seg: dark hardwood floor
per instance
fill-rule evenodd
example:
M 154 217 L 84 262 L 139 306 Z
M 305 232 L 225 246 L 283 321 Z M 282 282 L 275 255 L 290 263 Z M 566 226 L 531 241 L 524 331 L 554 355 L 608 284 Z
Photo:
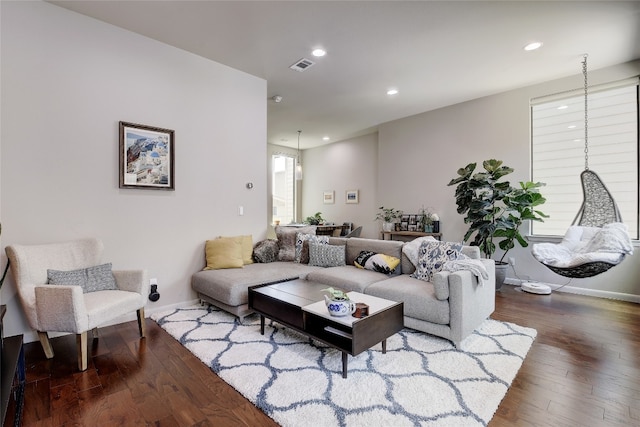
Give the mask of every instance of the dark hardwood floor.
M 135 322 L 100 329 L 100 338 L 92 343 L 89 369 L 85 372 L 77 372 L 75 338 L 68 336 L 52 339 L 55 359 L 46 360 L 38 342 L 25 345 L 27 368 L 27 382 L 23 420 L 25 426 L 135 426 L 144 425 L 167 426 L 272 426 L 276 424 L 220 379 L 151 320 L 147 320 L 147 338 L 140 341 Z M 539 333 L 523 365 L 489 426 L 640 426 L 640 305 L 636 304 L 560 293 L 544 296 L 523 293 L 506 285 L 496 296 L 496 311 L 493 318 L 535 328 Z M 11 412 L 5 425 L 11 425 Z

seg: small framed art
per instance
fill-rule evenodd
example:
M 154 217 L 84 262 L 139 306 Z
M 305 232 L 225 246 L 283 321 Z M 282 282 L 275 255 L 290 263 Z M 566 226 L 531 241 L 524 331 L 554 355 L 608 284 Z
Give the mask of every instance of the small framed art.
M 174 178 L 175 134 L 173 130 L 120 121 L 119 126 L 119 188 L 126 188 L 175 190 Z
M 334 204 L 334 191 L 324 191 L 323 196 L 323 203 L 326 204 Z
M 347 190 L 346 192 L 345 203 L 350 204 L 355 204 L 359 203 L 359 191 L 357 190 Z

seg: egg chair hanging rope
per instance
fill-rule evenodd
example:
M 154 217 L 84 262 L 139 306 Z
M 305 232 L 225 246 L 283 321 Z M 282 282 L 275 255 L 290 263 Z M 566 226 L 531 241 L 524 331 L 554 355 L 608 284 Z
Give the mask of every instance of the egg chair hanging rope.
M 584 144 L 585 166 L 585 171 L 589 171 L 588 160 L 588 87 L 587 64 L 587 54 L 583 56 L 582 69 L 584 80 Z

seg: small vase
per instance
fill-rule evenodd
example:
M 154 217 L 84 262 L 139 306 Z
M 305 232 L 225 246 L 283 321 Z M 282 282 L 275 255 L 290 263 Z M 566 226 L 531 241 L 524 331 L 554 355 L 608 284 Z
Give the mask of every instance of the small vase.
M 383 222 L 382 227 L 383 231 L 388 232 L 389 232 L 393 231 L 395 226 L 393 222 Z
M 431 233 L 433 232 L 433 225 L 432 225 L 428 224 L 430 225 L 425 225 L 424 228 L 424 232 Z

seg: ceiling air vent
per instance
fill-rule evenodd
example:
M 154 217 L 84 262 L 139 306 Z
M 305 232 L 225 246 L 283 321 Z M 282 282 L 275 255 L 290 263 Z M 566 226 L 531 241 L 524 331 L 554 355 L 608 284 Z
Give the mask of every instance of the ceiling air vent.
M 315 64 L 316 63 L 306 58 L 302 58 L 292 65 L 289 68 L 296 71 L 301 72 L 305 71 L 307 69 Z

